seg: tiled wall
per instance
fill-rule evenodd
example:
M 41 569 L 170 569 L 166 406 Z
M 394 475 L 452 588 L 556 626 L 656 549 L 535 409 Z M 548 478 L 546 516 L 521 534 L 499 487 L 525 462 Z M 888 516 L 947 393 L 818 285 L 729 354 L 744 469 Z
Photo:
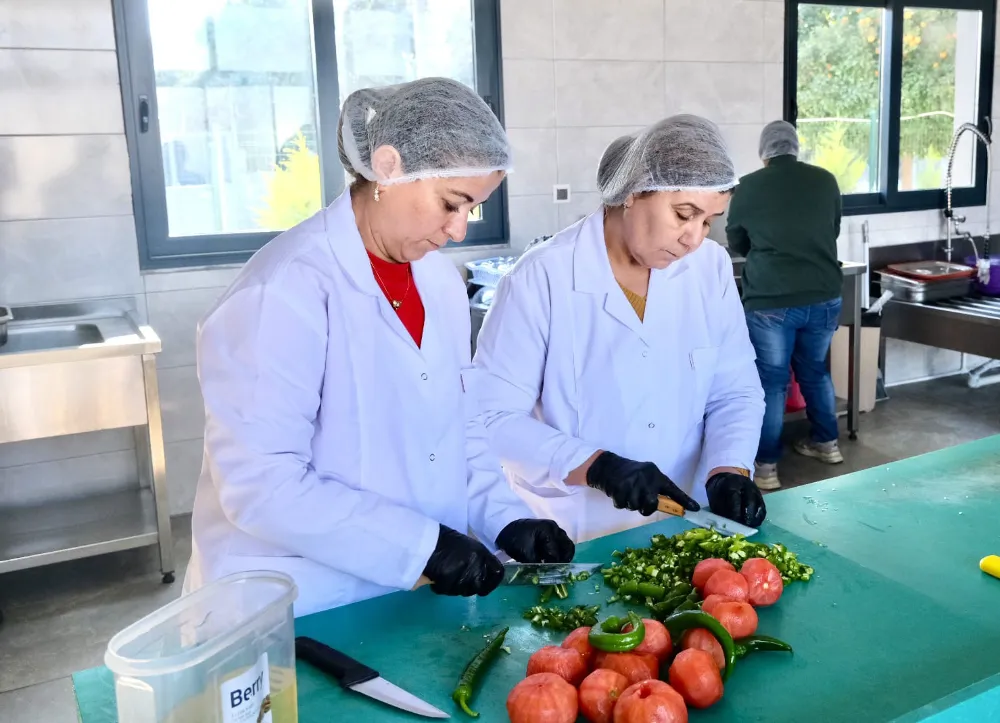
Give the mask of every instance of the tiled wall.
M 140 274 L 133 222 L 110 0 L 0 0 L 0 269 L 0 302 L 17 304 L 126 295 L 165 343 L 159 365 L 172 511 L 189 512 L 201 461 L 203 411 L 194 368 L 195 323 L 234 276 L 235 269 Z M 757 168 L 757 137 L 764 123 L 781 116 L 783 1 L 774 0 L 501 0 L 506 119 L 517 154 L 517 171 L 510 179 L 512 244 L 517 251 L 535 236 L 556 231 L 598 206 L 594 170 L 601 151 L 610 139 L 674 112 L 687 111 L 709 116 L 720 123 L 743 173 Z M 42 498 L 62 483 L 79 492 L 127 483 L 135 477 L 130 433 L 112 432 L 0 446 L 0 504 Z M 884 244 L 939 238 L 942 234 L 936 211 L 871 217 L 873 243 Z M 952 370 L 961 361 L 951 353 L 893 345 L 889 368 L 897 380 Z M 847 220 L 840 248 L 845 259 L 860 254 L 860 218 Z M 570 183 L 574 200 L 557 206 L 551 200 L 553 183 Z M 479 254 L 497 254 L 497 249 L 453 254 L 456 264 Z

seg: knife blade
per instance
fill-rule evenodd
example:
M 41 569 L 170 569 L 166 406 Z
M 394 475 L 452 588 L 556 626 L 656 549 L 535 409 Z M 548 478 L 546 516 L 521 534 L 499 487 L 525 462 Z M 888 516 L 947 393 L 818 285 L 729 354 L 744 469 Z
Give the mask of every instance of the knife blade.
M 426 717 L 441 719 L 450 718 L 450 715 L 382 678 L 377 671 L 320 642 L 308 637 L 300 636 L 295 639 L 296 656 L 335 678 L 343 688 L 357 692 L 394 707 Z
M 569 581 L 571 575 L 575 576 L 584 573 L 592 574 L 601 569 L 602 563 L 542 563 L 530 564 L 509 562 L 504 564 L 504 585 L 552 585 L 561 584 Z
M 714 529 L 726 535 L 741 535 L 745 537 L 750 537 L 758 533 L 758 529 L 747 526 L 732 520 L 710 512 L 703 509 L 696 512 L 687 511 L 680 505 L 668 497 L 659 496 L 658 503 L 658 510 L 666 514 L 681 517 L 697 526 L 709 529 Z

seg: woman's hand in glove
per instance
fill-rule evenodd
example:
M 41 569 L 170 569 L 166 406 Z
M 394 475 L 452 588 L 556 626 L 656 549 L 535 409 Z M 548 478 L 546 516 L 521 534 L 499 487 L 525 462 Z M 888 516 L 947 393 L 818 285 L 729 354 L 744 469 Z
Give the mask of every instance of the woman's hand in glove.
M 496 538 L 496 546 L 520 563 L 566 563 L 572 561 L 575 551 L 575 545 L 566 533 L 553 520 L 531 519 L 521 519 L 509 523 Z
M 722 472 L 712 476 L 705 485 L 711 512 L 752 527 L 757 527 L 765 520 L 766 508 L 761 492 L 749 477 L 731 472 Z
M 603 452 L 593 461 L 586 474 L 586 481 L 589 486 L 605 493 L 613 500 L 615 507 L 632 510 L 648 516 L 657 511 L 659 495 L 666 496 L 690 511 L 700 510 L 700 505 L 681 490 L 651 462 L 638 462 L 624 458 L 610 452 Z
M 437 544 L 423 571 L 424 576 L 433 582 L 431 588 L 436 594 L 463 596 L 486 595 L 493 591 L 503 580 L 504 569 L 498 558 L 481 543 L 444 525 L 440 525 Z

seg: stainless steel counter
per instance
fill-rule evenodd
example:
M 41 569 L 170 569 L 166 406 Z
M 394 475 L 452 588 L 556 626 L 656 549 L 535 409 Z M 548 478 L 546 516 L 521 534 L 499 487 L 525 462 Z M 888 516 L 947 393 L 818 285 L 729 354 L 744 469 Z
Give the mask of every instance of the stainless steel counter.
M 45 504 L 0 508 L 0 573 L 157 543 L 164 582 L 172 582 L 174 569 L 161 415 L 155 356 L 161 349 L 161 341 L 150 327 L 136 323 L 133 311 L 125 300 L 13 308 L 6 343 L 0 345 L 0 444 L 95 431 L 132 427 L 140 477 L 134 490 L 83 498 L 67 484 L 63 499 Z
M 850 440 L 856 440 L 859 426 L 860 406 L 860 370 L 862 299 L 865 274 L 867 267 L 864 263 L 846 261 L 841 263 L 844 279 L 842 295 L 843 302 L 841 324 L 850 328 L 848 369 L 849 373 L 847 407 L 847 427 Z M 737 285 L 741 284 L 741 275 L 746 259 L 731 253 Z
M 1000 359 L 1000 299 L 983 296 L 966 297 L 923 303 L 904 302 L 893 300 L 886 305 L 883 312 L 882 330 L 884 336 L 940 348 L 996 359 Z

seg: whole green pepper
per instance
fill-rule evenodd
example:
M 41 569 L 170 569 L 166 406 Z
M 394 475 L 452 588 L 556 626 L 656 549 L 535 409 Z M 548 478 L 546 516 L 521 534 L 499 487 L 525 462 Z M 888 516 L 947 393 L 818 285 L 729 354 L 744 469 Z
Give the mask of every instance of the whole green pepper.
M 496 655 L 502 646 L 509 627 L 505 627 L 468 663 L 452 695 L 454 702 L 467 714 L 472 717 L 478 717 L 479 713 L 470 709 L 468 705 L 469 700 L 472 696 L 477 679 L 485 667 Z
M 731 674 L 737 658 L 735 642 L 729 633 L 716 618 L 701 610 L 687 610 L 677 612 L 667 618 L 663 622 L 673 641 L 680 641 L 684 632 L 693 629 L 702 628 L 706 629 L 715 636 L 723 650 L 725 662 L 725 668 L 722 674 L 723 681 L 727 681 Z
M 793 652 L 792 646 L 781 640 L 768 636 L 756 635 L 746 637 L 735 641 L 736 653 L 737 659 L 741 659 L 747 655 L 754 652 L 774 651 L 781 652 Z
M 606 628 L 602 625 L 600 629 L 593 627 L 588 638 L 592 647 L 605 652 L 628 652 L 639 646 L 645 637 L 645 628 L 644 624 L 637 614 L 630 610 L 625 624 L 632 624 L 632 630 L 625 633 L 620 632 L 623 625 L 621 619 L 616 619 L 618 632 L 606 632 Z

